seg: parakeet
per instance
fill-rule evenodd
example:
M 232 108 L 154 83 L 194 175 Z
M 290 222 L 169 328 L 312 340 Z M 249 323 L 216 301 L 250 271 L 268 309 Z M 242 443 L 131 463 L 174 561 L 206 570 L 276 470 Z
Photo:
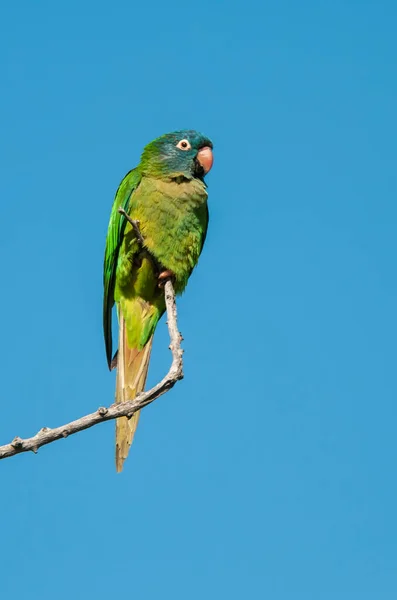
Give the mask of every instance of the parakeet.
M 103 324 L 107 359 L 109 368 L 117 366 L 116 389 L 116 402 L 131 400 L 145 388 L 153 337 L 157 323 L 165 310 L 164 290 L 161 283 L 168 277 L 172 277 L 176 294 L 180 294 L 185 288 L 190 275 L 197 263 L 205 240 L 209 217 L 207 202 L 207 187 L 203 179 L 213 165 L 213 145 L 210 139 L 194 130 L 182 130 L 160 136 L 144 148 L 139 165 L 127 173 L 117 189 L 108 228 L 104 264 L 104 287 Z M 120 473 L 132 442 L 140 414 L 136 412 L 130 420 L 123 416 L 116 421 L 116 469 Z M 112 360 L 112 306 L 116 303 L 119 326 L 118 351 Z M 125 216 L 118 211 L 120 207 L 138 224 L 139 232 L 135 230 Z

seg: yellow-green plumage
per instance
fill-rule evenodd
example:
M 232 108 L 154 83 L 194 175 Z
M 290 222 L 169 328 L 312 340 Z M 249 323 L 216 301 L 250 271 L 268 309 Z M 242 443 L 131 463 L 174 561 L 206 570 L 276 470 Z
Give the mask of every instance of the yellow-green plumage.
M 109 366 L 112 358 L 111 325 L 111 308 L 116 301 L 119 320 L 119 344 L 117 366 L 116 402 L 131 400 L 144 389 L 147 373 L 154 330 L 165 309 L 163 290 L 159 285 L 157 264 L 173 272 L 175 289 L 178 294 L 183 291 L 202 250 L 208 222 L 207 194 L 203 171 L 197 157 L 201 148 L 213 146 L 208 139 L 194 131 L 180 131 L 160 137 L 145 148 L 140 165 L 125 177 L 116 194 L 109 225 L 104 266 L 104 327 L 107 355 Z M 138 412 L 129 420 L 124 417 L 117 420 L 116 429 L 116 468 L 120 472 L 131 444 L 139 416 Z M 142 249 L 132 225 L 117 211 L 121 206 L 137 223 L 145 244 Z M 184 139 L 189 140 L 190 150 L 186 152 L 176 147 Z

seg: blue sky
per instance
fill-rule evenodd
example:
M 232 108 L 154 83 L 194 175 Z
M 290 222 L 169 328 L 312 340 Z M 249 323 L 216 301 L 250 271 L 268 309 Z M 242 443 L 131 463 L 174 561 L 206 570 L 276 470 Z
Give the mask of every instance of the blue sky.
M 275 600 L 394 600 L 397 592 L 396 279 L 396 138 L 396 4 L 392 2 L 319 1 L 160 3 L 107 2 L 24 2 L 4 5 L 0 27 L 2 96 L 0 239 L 2 282 L 0 305 L 2 335 L 0 444 L 35 433 L 42 426 L 57 426 L 113 401 L 114 375 L 107 372 L 101 329 L 102 261 L 107 224 L 114 193 L 122 176 L 137 163 L 143 145 L 161 133 L 185 127 L 200 129 L 215 142 L 215 165 L 209 177 L 211 227 L 200 263 L 179 303 L 180 327 L 185 339 L 185 380 L 143 413 L 134 445 L 122 476 L 114 473 L 113 424 L 105 424 L 40 450 L 37 456 L 23 455 L 1 462 L 1 593 L 12 595 L 65 599 L 122 597 L 139 599 L 268 598 Z M 170 360 L 165 322 L 157 331 L 149 380 L 153 384 L 166 372 Z

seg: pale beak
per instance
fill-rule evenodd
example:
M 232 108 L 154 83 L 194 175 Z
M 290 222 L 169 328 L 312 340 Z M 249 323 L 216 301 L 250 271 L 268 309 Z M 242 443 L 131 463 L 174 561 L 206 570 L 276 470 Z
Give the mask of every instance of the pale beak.
M 207 146 L 200 149 L 197 155 L 197 159 L 203 169 L 205 174 L 209 172 L 212 167 L 213 163 L 213 156 L 212 149 L 208 146 Z

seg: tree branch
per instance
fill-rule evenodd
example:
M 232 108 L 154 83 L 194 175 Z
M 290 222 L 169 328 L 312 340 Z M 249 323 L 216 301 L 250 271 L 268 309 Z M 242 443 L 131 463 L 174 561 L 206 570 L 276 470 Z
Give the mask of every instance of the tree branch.
M 101 407 L 95 412 L 64 425 L 53 429 L 43 427 L 34 437 L 23 439 L 17 437 L 10 443 L 0 447 L 0 460 L 23 452 L 32 451 L 36 453 L 40 447 L 84 430 L 100 423 L 118 418 L 123 416 L 130 417 L 136 412 L 140 410 L 171 389 L 177 381 L 183 378 L 183 351 L 181 347 L 182 338 L 178 329 L 177 318 L 177 312 L 174 289 L 170 279 L 165 282 L 164 290 L 167 314 L 167 322 L 170 338 L 170 349 L 172 353 L 172 364 L 166 376 L 150 390 L 138 394 L 133 400 L 117 404 L 112 404 L 109 408 Z
M 125 218 L 131 225 L 134 230 L 136 237 L 142 248 L 144 247 L 144 239 L 140 231 L 139 225 L 140 225 L 139 221 L 132 219 L 125 210 L 121 207 L 119 207 L 117 211 L 125 217 Z
M 131 225 L 135 233 L 136 238 L 141 249 L 145 251 L 149 255 L 155 269 L 158 275 L 165 269 L 159 262 L 156 258 L 148 249 L 145 245 L 145 241 L 141 233 L 139 225 L 140 225 L 140 222 L 131 218 L 129 214 L 121 207 L 119 207 L 118 211 Z

